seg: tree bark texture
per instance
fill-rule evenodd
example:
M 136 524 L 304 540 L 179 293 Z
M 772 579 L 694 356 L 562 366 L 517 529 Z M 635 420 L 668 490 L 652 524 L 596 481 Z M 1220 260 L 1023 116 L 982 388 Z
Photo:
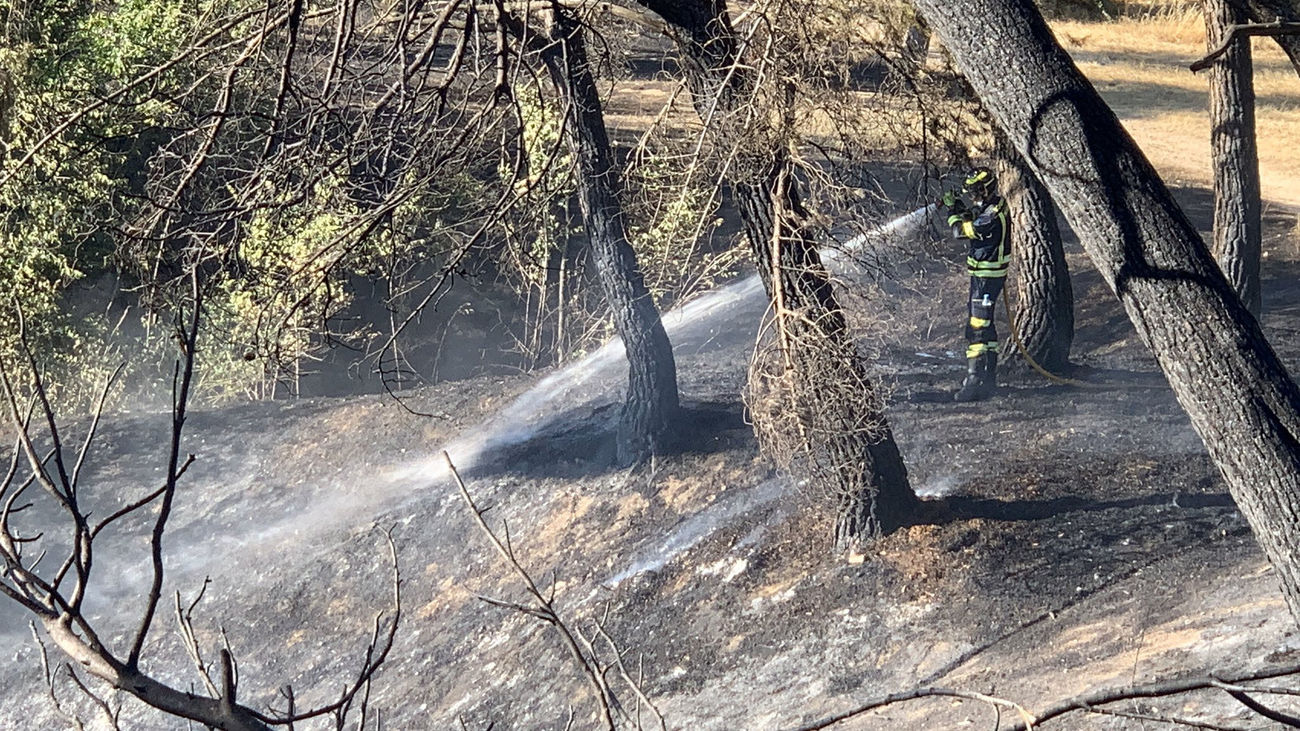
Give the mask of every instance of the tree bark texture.
M 1255 100 L 1250 38 L 1241 36 L 1210 68 L 1210 108 L 1212 163 L 1214 174 L 1214 198 L 1213 251 L 1227 279 L 1252 313 L 1258 317 L 1261 305 L 1260 278 L 1261 234 L 1260 187 L 1255 125 Z M 1203 0 L 1208 46 L 1211 51 L 1222 44 L 1228 27 L 1247 20 L 1236 0 Z
M 637 462 L 659 450 L 677 421 L 679 404 L 674 355 L 660 316 L 628 240 L 621 201 L 621 186 L 605 124 L 601 103 L 579 22 L 568 10 L 554 12 L 551 29 L 555 52 L 543 54 L 553 77 L 568 99 L 569 116 L 564 127 L 577 162 L 576 186 L 598 278 L 613 314 L 615 327 L 624 344 L 629 365 L 629 386 L 621 413 L 618 438 L 618 460 L 625 465 Z
M 668 23 L 680 54 L 694 106 L 716 140 L 727 149 L 739 150 L 728 172 L 747 240 L 777 317 L 788 387 L 794 389 L 795 415 L 816 480 L 828 482 L 824 489 L 838 496 L 836 542 L 839 548 L 885 534 L 913 519 L 917 500 L 907 480 L 906 470 L 863 361 L 859 355 L 817 249 L 819 230 L 810 223 L 790 161 L 779 143 L 757 143 L 743 127 L 754 87 L 753 71 L 740 63 L 740 43 L 723 0 L 638 0 Z M 841 371 L 826 373 L 827 362 L 839 363 Z M 830 389 L 818 379 L 843 381 Z M 852 398 L 839 398 L 847 389 L 853 393 Z
M 1279 20 L 1283 22 L 1300 22 L 1300 0 L 1230 0 L 1234 2 L 1240 2 L 1244 4 L 1245 16 L 1249 22 L 1258 23 L 1273 22 Z M 1298 75 L 1300 75 L 1300 36 L 1286 35 L 1273 37 L 1290 60 Z
M 1300 617 L 1300 391 L 1229 284 L 1196 231 L 1124 128 L 1059 45 L 1031 0 L 958 0 L 957 4 L 915 0 L 1012 143 L 1049 190 L 1156 359 L 1279 576 L 1293 617 Z
M 1055 210 L 1049 193 L 1006 139 L 1000 134 L 995 156 L 998 176 L 1007 199 L 1012 223 L 1012 246 L 1018 284 L 1013 316 L 1018 340 L 1025 352 L 1012 348 L 1013 357 L 1027 356 L 1044 369 L 1059 374 L 1069 368 L 1069 358 L 1074 332 L 1073 290 Z
M 904 463 L 863 360 L 852 340 L 843 311 L 835 297 L 830 277 L 816 249 L 817 230 L 808 224 L 808 215 L 787 161 L 775 152 L 770 179 L 760 183 L 740 183 L 734 187 L 743 227 L 759 272 L 777 314 L 779 347 L 787 362 L 785 370 L 795 397 L 794 412 L 809 437 L 804 462 L 816 478 L 829 483 L 822 488 L 835 498 L 835 544 L 839 549 L 882 536 L 914 519 L 917 500 L 911 488 Z

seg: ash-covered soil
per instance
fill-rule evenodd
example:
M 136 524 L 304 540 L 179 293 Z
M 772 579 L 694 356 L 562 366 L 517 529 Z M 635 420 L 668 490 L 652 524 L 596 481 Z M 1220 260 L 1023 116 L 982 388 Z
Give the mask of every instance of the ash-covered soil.
M 546 377 L 480 378 L 432 387 L 399 404 L 384 396 L 265 404 L 194 415 L 186 446 L 197 455 L 167 536 L 169 587 L 188 601 L 211 578 L 195 616 L 206 652 L 215 657 L 222 628 L 239 660 L 242 702 L 282 708 L 276 689 L 292 683 L 300 706 L 333 698 L 361 658 L 375 617 L 391 602 L 386 550 L 376 527 L 395 527 L 404 612 L 397 641 L 370 698 L 387 729 L 526 728 L 597 728 L 591 697 L 553 630 L 529 616 L 485 604 L 478 595 L 523 602 L 521 584 L 474 526 L 438 455 L 447 446 L 492 526 L 507 524 L 514 551 L 571 626 L 593 636 L 599 620 L 672 729 L 791 729 L 884 694 L 928 685 L 990 693 L 1034 708 L 1080 692 L 1189 674 L 1257 669 L 1298 659 L 1300 644 L 1272 575 L 1198 439 L 1109 291 L 1073 245 L 1078 328 L 1073 358 L 1097 388 L 1055 386 L 1031 374 L 1007 374 L 995 401 L 955 405 L 949 399 L 962 375 L 964 275 L 955 265 L 925 255 L 895 270 L 899 295 L 863 297 L 857 318 L 880 322 L 878 373 L 894 392 L 889 416 L 916 489 L 936 504 L 930 519 L 890 536 L 855 563 L 829 552 L 829 524 L 803 492 L 759 457 L 738 398 L 763 306 L 753 288 L 672 330 L 687 413 L 678 451 L 630 471 L 609 467 L 611 425 L 623 371 L 615 352 Z M 162 466 L 166 419 L 136 415 L 112 421 L 85 480 L 107 510 L 155 486 Z M 1300 250 L 1294 213 L 1275 210 L 1267 218 L 1264 328 L 1291 369 L 1300 361 Z M 0 614 L 0 729 L 68 728 L 43 695 L 37 650 L 14 606 Z M 140 518 L 105 541 L 93 609 L 118 647 L 134 624 L 147 563 Z M 993 728 L 993 711 L 982 704 L 933 698 L 897 705 L 844 722 L 845 729 Z M 1225 695 L 1199 694 L 1119 710 L 1172 715 L 1233 728 L 1267 727 Z M 198 684 L 167 611 L 157 622 L 147 670 L 185 687 Z M 1048 728 L 1155 728 L 1132 718 L 1073 714 Z M 125 700 L 123 728 L 185 728 Z M 1207 219 L 1207 192 L 1180 192 L 1197 221 Z M 917 250 L 943 253 L 945 243 L 931 242 Z M 60 682 L 60 698 L 71 703 L 76 695 Z

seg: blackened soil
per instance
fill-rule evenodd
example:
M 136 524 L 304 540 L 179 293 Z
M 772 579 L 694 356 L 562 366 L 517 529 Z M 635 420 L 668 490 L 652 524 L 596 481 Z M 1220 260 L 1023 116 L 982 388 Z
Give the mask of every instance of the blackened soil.
M 739 397 L 757 326 L 750 309 L 719 327 L 707 350 L 678 351 L 687 422 L 672 452 L 629 470 L 611 466 L 615 396 L 559 412 L 525 438 L 493 442 L 489 418 L 534 383 L 526 378 L 469 380 L 420 391 L 404 407 L 382 397 L 253 406 L 195 415 L 189 448 L 198 454 L 169 537 L 170 590 L 190 597 L 212 577 L 197 617 L 204 650 L 215 653 L 221 627 L 240 661 L 241 699 L 260 708 L 284 704 L 276 689 L 292 683 L 301 707 L 334 698 L 392 597 L 384 542 L 373 526 L 392 528 L 399 548 L 403 613 L 398 640 L 369 698 L 389 729 L 539 728 L 597 728 L 591 696 L 553 629 L 528 615 L 485 604 L 478 596 L 525 602 L 521 583 L 476 528 L 452 483 L 436 468 L 438 450 L 453 438 L 482 436 L 488 448 L 465 474 L 473 497 L 569 626 L 589 637 L 606 663 L 622 651 L 623 664 L 676 729 L 785 729 L 848 710 L 874 697 L 927 685 L 997 694 L 1032 709 L 1080 692 L 1186 675 L 1262 668 L 1294 660 L 1300 646 L 1271 574 L 1203 447 L 1113 298 L 1075 245 L 1071 249 L 1079 323 L 1073 359 L 1092 388 L 1058 386 L 1026 373 L 1007 374 L 993 401 L 956 405 L 950 398 L 960 379 L 964 277 L 935 241 L 931 258 L 909 264 L 905 295 L 858 313 L 860 321 L 888 320 L 875 336 L 879 376 L 893 390 L 889 416 L 915 487 L 931 503 L 923 518 L 852 558 L 831 553 L 828 518 L 806 488 L 778 473 L 758 455 Z M 1264 327 L 1285 363 L 1300 364 L 1300 250 L 1294 216 L 1273 210 L 1268 219 Z M 109 429 L 87 475 L 110 505 L 154 484 L 163 421 L 141 417 Z M 0 728 L 65 728 L 42 697 L 38 656 L 17 617 L 5 617 Z M 994 727 L 993 711 L 983 704 L 930 699 L 891 706 L 846 720 L 841 728 L 912 729 Z M 142 541 L 124 524 L 116 544 L 123 552 L 101 588 L 105 638 L 120 646 L 138 604 Z M 1117 708 L 1127 714 L 1178 716 L 1227 729 L 1265 727 L 1226 695 L 1202 694 Z M 148 668 L 180 685 L 196 679 L 167 626 L 155 631 Z M 1074 714 L 1055 728 L 1151 728 L 1135 718 Z M 128 700 L 124 728 L 177 728 Z M 637 705 L 616 668 L 608 674 L 623 709 L 635 716 Z M 1208 219 L 1205 191 L 1180 191 L 1196 221 Z

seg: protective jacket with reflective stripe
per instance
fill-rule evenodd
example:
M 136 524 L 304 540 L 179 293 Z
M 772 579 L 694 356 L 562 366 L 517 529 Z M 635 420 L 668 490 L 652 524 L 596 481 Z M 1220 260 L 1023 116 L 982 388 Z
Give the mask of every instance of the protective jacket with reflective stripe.
M 984 278 L 1000 278 L 1006 276 L 1011 257 L 1007 203 L 1003 197 L 997 197 L 983 208 L 972 220 L 968 214 L 950 216 L 949 221 L 954 237 L 967 239 L 969 244 L 967 263 L 970 276 Z

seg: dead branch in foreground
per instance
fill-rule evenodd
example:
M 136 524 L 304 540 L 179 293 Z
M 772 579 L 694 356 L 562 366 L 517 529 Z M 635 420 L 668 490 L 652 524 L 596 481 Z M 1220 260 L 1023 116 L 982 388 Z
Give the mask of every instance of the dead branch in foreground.
M 259 731 L 316 717 L 333 716 L 339 729 L 351 710 L 365 715 L 370 683 L 392 646 L 401 613 L 400 576 L 392 533 L 385 531 L 392 561 L 393 608 L 376 616 L 373 633 L 355 677 L 335 701 L 306 711 L 295 711 L 262 713 L 238 701 L 238 672 L 228 644 L 219 650 L 218 678 L 212 678 L 202 658 L 189 617 L 198 598 L 184 611 L 176 607 L 187 651 L 202 676 L 207 696 L 174 687 L 146 671 L 145 652 L 161 597 L 163 581 L 163 541 L 180 480 L 196 457 L 182 457 L 182 436 L 193 379 L 203 305 L 197 272 L 191 272 L 190 313 L 176 329 L 181 355 L 173 376 L 171 430 L 166 449 L 166 468 L 162 487 L 137 487 L 141 495 L 127 498 L 125 506 L 100 505 L 96 500 L 111 491 L 88 491 L 81 482 L 82 468 L 94 448 L 111 378 L 104 386 L 82 443 L 75 450 L 64 441 L 66 432 L 51 403 L 41 368 L 22 331 L 22 314 L 18 313 L 23 360 L 11 374 L 8 364 L 0 364 L 0 419 L 7 420 L 15 443 L 0 488 L 0 595 L 29 612 L 68 660 L 61 665 L 73 685 L 115 726 L 119 709 L 90 689 L 80 673 L 86 673 L 166 714 L 228 731 Z M 141 530 L 148 539 L 148 585 L 134 630 L 125 635 L 125 647 L 115 647 L 84 609 L 94 574 L 101 531 L 132 514 L 143 520 Z M 78 728 L 83 722 L 60 703 L 53 687 L 57 676 L 39 639 L 45 682 L 55 709 Z M 43 507 L 48 517 L 36 518 Z
M 1161 698 L 1199 690 L 1219 689 L 1227 693 L 1257 714 L 1290 728 L 1300 728 L 1300 718 L 1270 708 L 1249 697 L 1248 693 L 1298 696 L 1300 692 L 1295 689 L 1241 685 L 1300 673 L 1300 662 L 1288 665 L 1232 676 L 1214 674 L 1168 680 L 1140 686 L 1105 689 L 1075 696 L 1053 703 L 1036 715 L 1015 702 L 975 692 L 936 687 L 916 689 L 887 695 L 864 703 L 854 708 L 799 727 L 792 731 L 818 731 L 868 712 L 906 701 L 930 697 L 953 697 L 987 703 L 996 709 L 1009 708 L 1016 710 L 1021 720 L 1011 727 L 1009 731 L 1029 731 L 1061 716 L 1075 711 L 1140 718 L 1191 727 L 1232 731 L 1226 727 L 1184 719 L 1152 715 L 1130 714 L 1099 707 L 1104 705 L 1127 700 Z
M 448 453 L 443 451 L 444 461 L 473 517 L 476 525 L 523 583 L 529 598 L 529 604 L 524 604 L 478 595 L 478 599 L 488 604 L 517 611 L 540 620 L 555 628 L 569 654 L 579 666 L 597 701 L 599 714 L 605 727 L 611 731 L 616 730 L 615 709 L 637 729 L 643 728 L 639 713 L 643 706 L 653 715 L 660 730 L 667 729 L 664 718 L 627 670 L 622 660 L 622 652 L 600 622 L 596 622 L 596 636 L 610 645 L 615 659 L 607 664 L 600 661 L 594 642 L 578 629 L 569 627 L 554 609 L 554 592 L 544 596 L 530 575 L 519 562 L 510 541 L 508 526 L 504 526 L 504 539 L 499 537 L 487 524 L 482 510 L 476 505 Z M 616 669 L 630 689 L 637 701 L 636 716 L 629 714 L 618 702 L 606 678 L 608 672 Z M 571 717 L 567 728 L 574 724 Z
M 891 694 L 871 701 L 849 711 L 827 717 L 800 727 L 794 731 L 815 731 L 826 728 L 867 712 L 905 701 L 930 697 L 951 697 L 984 702 L 997 709 L 1006 708 L 1014 710 L 1028 723 L 1032 725 L 1035 721 L 1033 716 L 1022 706 L 1012 701 L 980 693 L 946 688 L 931 687 L 917 689 Z

